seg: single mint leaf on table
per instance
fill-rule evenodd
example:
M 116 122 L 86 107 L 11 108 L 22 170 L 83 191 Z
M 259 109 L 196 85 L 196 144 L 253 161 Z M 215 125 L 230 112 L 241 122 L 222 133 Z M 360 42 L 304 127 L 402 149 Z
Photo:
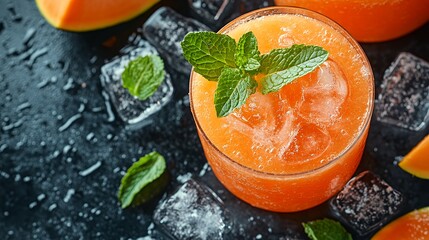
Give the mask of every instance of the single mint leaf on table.
M 258 70 L 260 66 L 260 53 L 258 49 L 258 45 L 257 40 L 253 33 L 254 32 L 248 32 L 242 36 L 239 40 L 237 46 L 235 55 L 235 59 L 236 65 L 248 72 L 252 73 Z
M 262 89 L 262 93 L 265 94 L 278 91 L 285 85 L 290 83 L 294 80 L 311 72 L 328 58 L 328 52 L 321 47 L 309 45 L 294 45 L 289 48 L 271 50 L 271 52 L 262 56 L 260 71 L 265 74 L 261 81 Z
M 330 219 L 326 219 L 308 222 L 303 224 L 304 229 L 309 238 L 313 240 L 352 240 L 352 237 L 350 233 L 348 233 L 340 223 Z
M 152 152 L 142 157 L 129 168 L 122 179 L 118 194 L 118 197 L 121 203 L 121 207 L 125 208 L 131 205 L 137 205 L 145 202 L 161 191 L 166 184 L 166 176 L 165 172 L 166 168 L 166 163 L 163 156 L 156 152 Z
M 130 94 L 142 100 L 146 99 L 153 95 L 161 84 L 164 79 L 165 75 L 164 68 L 164 64 L 162 60 L 159 56 L 153 55 L 148 55 L 144 57 L 139 57 L 134 60 L 130 61 L 122 74 L 122 79 L 123 87 L 129 90 Z
M 214 100 L 216 112 L 218 117 L 222 117 L 226 116 L 231 113 L 234 109 L 239 107 L 243 105 L 246 101 L 249 96 L 255 92 L 257 86 L 257 82 L 247 74 L 243 74 L 240 69 L 236 68 L 224 68 L 219 78 L 218 84 L 217 88 L 215 92 Z
M 213 32 L 193 32 L 187 34 L 181 44 L 184 56 L 189 63 L 194 67 L 194 71 L 200 74 L 209 80 L 216 81 L 221 74 L 223 68 L 228 67 L 235 67 L 234 55 L 236 47 L 236 44 L 234 39 L 227 35 L 221 34 L 217 34 Z

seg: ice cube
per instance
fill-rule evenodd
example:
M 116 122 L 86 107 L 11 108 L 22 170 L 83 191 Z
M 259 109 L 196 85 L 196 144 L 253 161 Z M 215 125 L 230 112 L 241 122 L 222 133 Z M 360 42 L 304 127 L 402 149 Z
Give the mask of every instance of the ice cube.
M 111 101 L 122 121 L 126 123 L 128 128 L 132 128 L 133 129 L 144 126 L 152 122 L 152 121 L 149 117 L 159 111 L 165 105 L 169 102 L 172 97 L 173 91 L 173 87 L 171 82 L 170 75 L 166 73 L 164 81 L 153 95 L 146 100 L 142 101 L 131 95 L 122 85 L 121 75 L 128 63 L 139 56 L 144 56 L 150 54 L 157 54 L 156 49 L 147 42 L 141 39 L 139 39 L 138 43 L 127 46 L 120 51 L 122 55 L 112 60 L 101 67 L 101 82 L 104 89 L 109 95 Z
M 393 188 L 387 183 L 369 171 L 365 171 L 350 180 L 340 193 L 332 199 L 330 204 L 331 208 L 340 220 L 351 227 L 362 236 L 366 235 L 381 226 L 394 216 L 401 208 L 404 202 L 404 198 L 401 193 Z
M 189 6 L 193 13 L 205 23 L 214 28 L 215 30 L 221 26 L 225 25 L 224 19 L 230 15 L 235 3 L 238 0 L 188 0 Z
M 336 63 L 332 60 L 328 60 L 321 65 L 315 72 L 310 75 L 309 85 L 303 88 L 303 93 L 302 101 L 298 107 L 299 109 L 299 115 L 306 119 L 308 121 L 320 125 L 333 124 L 339 115 L 339 110 L 342 104 L 346 100 L 348 89 L 346 80 L 344 74 Z
M 331 137 L 328 132 L 317 126 L 313 124 L 305 124 L 300 127 L 298 132 L 294 139 L 284 153 L 283 158 L 286 159 L 294 159 L 294 165 L 296 161 L 297 162 L 307 162 L 316 158 L 322 155 L 327 149 L 331 143 Z
M 162 228 L 165 233 L 176 239 L 199 239 L 203 240 L 208 239 L 213 240 L 220 239 L 224 239 L 230 230 L 231 225 L 229 216 L 225 210 L 222 202 L 212 190 L 192 179 L 190 179 L 177 190 L 178 191 L 164 201 L 159 204 L 156 209 L 154 215 L 154 220 L 156 224 Z
M 161 7 L 154 13 L 153 13 L 145 23 L 143 27 L 143 32 L 146 39 L 158 49 L 163 58 L 167 60 L 168 64 L 177 71 L 187 74 L 189 74 L 192 66 L 184 59 L 180 43 L 188 32 L 203 31 L 207 31 L 210 29 L 201 23 L 193 19 L 187 18 L 167 7 Z
M 399 54 L 396 59 L 389 68 L 385 71 L 381 88 L 381 92 L 378 97 L 376 104 L 376 117 L 378 121 L 414 131 L 418 131 L 422 129 L 427 125 L 429 118 L 429 63 L 409 53 L 404 52 Z
M 294 125 L 293 122 L 295 118 L 294 114 L 287 102 L 282 101 L 277 94 L 261 95 L 263 94 L 257 92 L 248 98 L 245 105 L 233 112 L 232 117 L 228 119 L 234 127 L 234 129 L 253 139 L 253 146 L 250 147 L 255 150 L 259 148 L 266 149 L 271 149 L 270 152 L 277 151 L 273 154 L 277 154 L 280 158 L 290 146 L 291 142 L 298 132 L 299 126 Z

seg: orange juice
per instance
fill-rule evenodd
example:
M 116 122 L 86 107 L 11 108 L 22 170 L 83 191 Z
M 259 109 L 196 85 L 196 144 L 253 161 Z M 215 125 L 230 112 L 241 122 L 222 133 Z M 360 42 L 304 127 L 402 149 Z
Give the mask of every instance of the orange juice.
M 313 10 L 329 17 L 343 26 L 357 41 L 370 42 L 384 41 L 396 38 L 406 34 L 416 29 L 429 20 L 429 0 L 322 0 L 275 0 L 276 5 L 301 7 Z
M 338 25 L 319 14 L 307 10 L 294 8 L 267 8 L 250 13 L 235 20 L 220 30 L 237 40 L 247 32 L 252 31 L 257 38 L 260 52 L 264 54 L 273 49 L 289 47 L 293 44 L 319 45 L 329 52 L 329 58 L 314 71 L 285 86 L 278 92 L 262 95 L 259 90 L 248 98 L 245 105 L 223 118 L 217 118 L 213 101 L 217 82 L 209 81 L 193 71 L 191 75 L 190 92 L 191 106 L 198 132 L 206 157 L 216 176 L 233 194 L 254 206 L 272 211 L 285 212 L 299 211 L 319 204 L 331 197 L 350 179 L 359 163 L 364 147 L 373 106 L 374 90 L 372 71 L 364 53 L 357 43 Z M 260 80 L 262 76 L 258 75 L 255 80 Z

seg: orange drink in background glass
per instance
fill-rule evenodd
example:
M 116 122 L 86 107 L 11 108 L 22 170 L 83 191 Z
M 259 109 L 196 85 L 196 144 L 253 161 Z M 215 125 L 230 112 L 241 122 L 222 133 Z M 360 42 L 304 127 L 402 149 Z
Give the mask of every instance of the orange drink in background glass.
M 404 35 L 416 29 L 429 20 L 429 0 L 275 0 L 276 5 L 300 7 L 316 11 L 334 20 L 346 29 L 356 40 L 364 42 L 374 42 L 390 40 Z
M 239 17 L 221 29 L 220 33 L 228 34 L 237 41 L 246 32 L 252 31 L 256 37 L 261 54 L 268 53 L 271 49 L 289 47 L 293 44 L 319 45 L 329 52 L 329 58 L 314 71 L 285 86 L 278 92 L 262 95 L 259 90 L 248 98 L 245 104 L 226 117 L 217 118 L 213 101 L 217 82 L 207 80 L 195 72 L 191 72 L 190 94 L 191 108 L 205 155 L 214 173 L 224 186 L 239 198 L 256 207 L 276 212 L 291 212 L 307 209 L 322 203 L 339 191 L 352 176 L 360 162 L 367 135 L 374 102 L 374 82 L 370 65 L 363 51 L 351 36 L 337 24 L 318 13 L 298 8 L 274 7 L 255 11 Z M 256 75 L 257 81 L 263 76 Z

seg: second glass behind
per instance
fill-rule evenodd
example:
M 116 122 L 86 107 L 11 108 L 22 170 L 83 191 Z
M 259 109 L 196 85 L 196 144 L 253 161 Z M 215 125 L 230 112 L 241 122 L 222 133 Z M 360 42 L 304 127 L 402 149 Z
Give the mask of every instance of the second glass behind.
M 246 104 L 225 118 L 217 118 L 213 101 L 217 82 L 209 81 L 195 72 L 191 73 L 190 92 L 191 108 L 205 155 L 216 176 L 229 191 L 239 198 L 258 208 L 279 212 L 292 212 L 311 208 L 327 200 L 339 191 L 353 175 L 360 161 L 365 144 L 374 103 L 374 80 L 370 65 L 363 51 L 353 38 L 340 26 L 322 15 L 308 10 L 285 7 L 273 7 L 259 10 L 243 15 L 222 28 L 219 32 L 229 35 L 237 41 L 246 32 L 252 31 L 256 37 L 262 55 L 273 49 L 289 47 L 295 44 L 319 45 L 329 52 L 328 60 L 311 73 L 306 75 L 283 87 L 279 92 L 262 95 L 259 90 L 248 98 Z M 256 80 L 260 79 L 263 75 L 257 75 Z

